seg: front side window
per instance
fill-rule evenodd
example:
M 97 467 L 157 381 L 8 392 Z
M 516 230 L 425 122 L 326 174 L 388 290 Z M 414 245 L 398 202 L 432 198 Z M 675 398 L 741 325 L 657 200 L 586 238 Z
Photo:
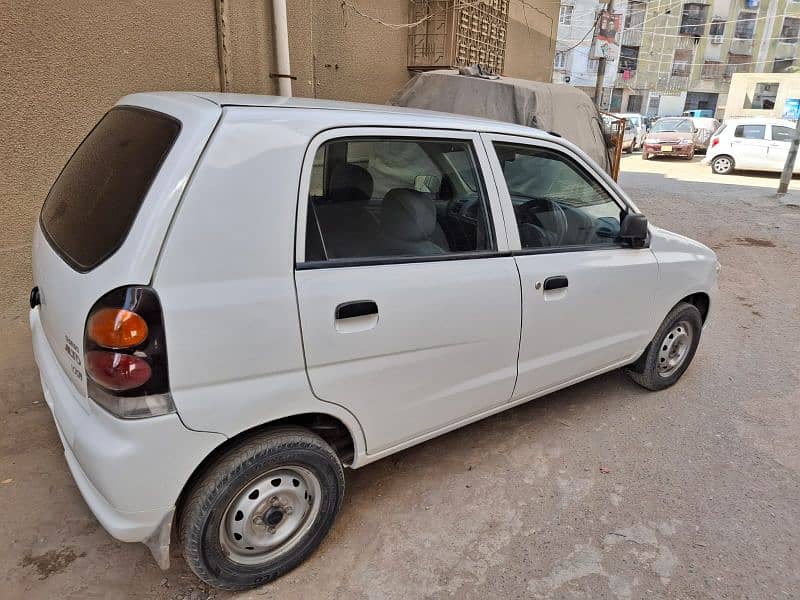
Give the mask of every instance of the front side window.
M 765 125 L 738 125 L 734 131 L 734 136 L 738 138 L 753 139 L 765 139 Z
M 494 147 L 511 197 L 523 249 L 533 249 L 578 246 L 613 246 L 618 244 L 622 210 L 603 187 L 589 174 L 570 158 L 552 150 L 522 145 L 495 143 Z
M 783 126 L 778 126 L 774 125 L 771 127 L 772 135 L 772 140 L 776 141 L 789 142 L 793 140 L 795 134 L 795 130 L 791 128 Z
M 495 250 L 486 197 L 472 144 L 467 141 L 400 138 L 351 138 L 328 141 L 318 149 L 312 168 L 306 231 L 306 261 L 395 257 L 431 257 Z

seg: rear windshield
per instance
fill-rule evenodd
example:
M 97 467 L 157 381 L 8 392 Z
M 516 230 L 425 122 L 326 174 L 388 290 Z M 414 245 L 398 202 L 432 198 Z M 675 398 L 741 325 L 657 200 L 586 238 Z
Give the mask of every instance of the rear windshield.
M 117 107 L 108 112 L 85 139 L 72 156 L 49 192 L 42 211 L 41 222 L 44 233 L 64 260 L 81 272 L 89 271 L 111 256 L 123 243 L 134 221 L 145 196 L 163 161 L 173 144 L 180 130 L 180 122 L 163 114 L 139 108 Z

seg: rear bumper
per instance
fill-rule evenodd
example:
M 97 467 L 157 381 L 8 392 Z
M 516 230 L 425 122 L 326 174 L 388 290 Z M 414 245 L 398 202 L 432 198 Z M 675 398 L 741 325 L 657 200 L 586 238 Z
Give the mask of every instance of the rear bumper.
M 39 369 L 44 397 L 53 415 L 71 473 L 85 501 L 98 520 L 112 536 L 122 541 L 144 541 L 151 537 L 174 508 L 182 488 L 196 467 L 225 437 L 220 434 L 187 430 L 176 414 L 137 420 L 120 420 L 92 403 L 82 403 L 78 391 L 62 370 L 43 332 L 38 308 L 29 312 L 35 358 Z

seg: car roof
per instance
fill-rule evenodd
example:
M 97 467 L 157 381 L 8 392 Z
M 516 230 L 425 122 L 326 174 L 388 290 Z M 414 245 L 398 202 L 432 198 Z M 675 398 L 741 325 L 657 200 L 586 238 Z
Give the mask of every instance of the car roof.
M 530 135 L 532 129 L 548 137 L 552 134 L 539 129 L 511 123 L 484 118 L 427 110 L 394 106 L 310 98 L 273 96 L 265 95 L 212 92 L 191 92 L 196 96 L 214 103 L 222 107 L 236 106 L 245 107 L 284 108 L 335 111 L 341 111 L 400 117 L 424 118 L 426 127 L 437 126 L 449 129 L 468 129 L 480 131 L 490 131 L 500 133 Z M 182 92 L 163 92 L 169 94 L 174 94 Z
M 727 118 L 723 120 L 727 124 L 737 123 L 740 124 L 774 124 L 792 127 L 795 127 L 795 123 L 789 120 L 772 117 L 737 117 L 733 118 Z

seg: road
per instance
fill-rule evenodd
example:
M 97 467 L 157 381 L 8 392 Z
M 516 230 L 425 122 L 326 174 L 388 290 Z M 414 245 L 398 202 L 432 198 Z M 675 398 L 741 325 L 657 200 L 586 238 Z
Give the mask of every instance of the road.
M 800 322 L 797 303 L 800 296 L 800 209 L 779 205 L 771 195 L 777 184 L 776 176 L 715 177 L 699 161 L 643 160 L 637 154 L 624 159 L 622 185 L 654 223 L 700 240 L 717 250 L 722 264 L 720 301 L 691 368 L 677 386 L 657 394 L 644 391 L 615 371 L 465 428 L 348 474 L 346 503 L 333 531 L 311 560 L 269 587 L 235 596 L 201 587 L 176 554 L 170 572 L 158 571 L 144 546 L 115 542 L 97 525 L 70 479 L 49 414 L 30 370 L 19 373 L 19 382 L 0 417 L 0 540 L 1 597 L 15 598 L 331 598 L 407 599 L 412 598 L 791 598 L 800 596 L 800 437 Z

